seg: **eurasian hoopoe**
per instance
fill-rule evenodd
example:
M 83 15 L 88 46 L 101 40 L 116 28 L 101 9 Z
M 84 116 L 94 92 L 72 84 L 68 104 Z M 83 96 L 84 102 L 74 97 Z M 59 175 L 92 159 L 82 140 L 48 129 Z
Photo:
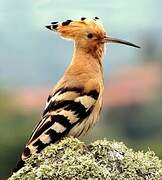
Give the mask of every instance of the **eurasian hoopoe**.
M 116 43 L 120 43 L 128 45 L 139 48 L 137 45 L 121 40 L 109 37 L 106 33 L 101 22 L 100 23 L 99 18 L 95 17 L 94 19 L 81 18 L 81 20 L 77 20 L 75 21 L 69 20 L 60 23 L 56 22 L 52 22 L 51 25 L 45 26 L 49 29 L 53 31 L 58 33 L 61 37 L 69 39 L 74 40 L 75 44 L 74 48 L 74 52 L 71 64 L 70 64 L 61 80 L 60 80 L 52 90 L 47 100 L 46 106 L 40 121 L 35 128 L 22 154 L 21 159 L 14 171 L 16 171 L 22 167 L 25 160 L 33 154 L 38 153 L 47 146 L 52 143 L 59 141 L 62 137 L 68 136 L 79 137 L 87 133 L 88 130 L 94 126 L 98 119 L 101 110 L 103 97 L 103 91 L 104 87 L 103 82 L 103 73 L 102 60 L 104 53 L 105 48 L 105 44 L 111 42 Z

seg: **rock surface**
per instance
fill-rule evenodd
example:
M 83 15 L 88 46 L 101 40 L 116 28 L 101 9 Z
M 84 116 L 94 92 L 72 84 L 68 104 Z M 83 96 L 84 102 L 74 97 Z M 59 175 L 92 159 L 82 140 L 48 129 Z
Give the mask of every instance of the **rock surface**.
M 145 152 L 135 152 L 131 149 L 127 148 L 122 142 L 108 141 L 106 139 L 102 140 L 98 140 L 91 144 L 87 145 L 77 139 L 73 138 L 65 138 L 65 139 L 44 149 L 41 153 L 33 156 L 27 160 L 25 166 L 17 172 L 12 175 L 9 180 L 63 180 L 81 180 L 86 179 L 91 180 L 95 179 L 100 180 L 150 180 L 158 180 L 162 179 L 162 164 L 158 157 L 151 151 Z

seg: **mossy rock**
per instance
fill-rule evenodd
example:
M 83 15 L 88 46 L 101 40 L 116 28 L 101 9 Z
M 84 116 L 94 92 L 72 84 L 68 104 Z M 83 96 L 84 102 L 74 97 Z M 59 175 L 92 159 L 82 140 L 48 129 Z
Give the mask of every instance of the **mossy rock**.
M 37 154 L 28 159 L 24 167 L 10 177 L 9 180 L 87 180 L 85 179 L 92 180 L 96 179 L 99 180 L 150 180 L 162 180 L 162 166 L 161 162 L 157 156 L 151 150 L 145 153 L 141 152 L 135 152 L 131 149 L 127 148 L 122 142 L 108 141 L 106 139 L 102 140 L 98 140 L 93 143 L 86 145 L 82 142 L 75 138 L 65 138 L 65 139 L 44 149 L 40 154 Z

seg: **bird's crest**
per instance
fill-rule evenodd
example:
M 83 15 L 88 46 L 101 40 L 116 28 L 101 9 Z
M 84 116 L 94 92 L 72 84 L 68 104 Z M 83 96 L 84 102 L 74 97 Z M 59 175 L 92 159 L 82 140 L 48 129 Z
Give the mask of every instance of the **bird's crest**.
M 87 38 L 87 36 L 90 40 L 92 37 L 93 36 L 100 37 L 102 38 L 106 34 L 102 24 L 98 17 L 92 18 L 94 19 L 88 19 L 83 17 L 79 20 L 67 20 L 63 22 L 52 22 L 50 25 L 46 26 L 47 28 L 51 30 L 59 33 L 62 37 L 70 39 L 74 39 L 75 40 L 81 38 Z M 88 36 L 89 34 L 89 38 Z

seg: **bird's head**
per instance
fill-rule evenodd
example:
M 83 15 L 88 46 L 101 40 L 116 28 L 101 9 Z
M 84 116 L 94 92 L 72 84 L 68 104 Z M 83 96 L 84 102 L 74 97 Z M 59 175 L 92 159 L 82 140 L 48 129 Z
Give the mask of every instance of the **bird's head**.
M 96 47 L 98 45 L 102 45 L 106 43 L 119 43 L 135 47 L 139 48 L 140 47 L 136 45 L 126 41 L 120 39 L 109 37 L 106 33 L 102 24 L 98 17 L 92 18 L 94 19 L 88 19 L 83 17 L 79 20 L 74 20 L 76 21 L 71 20 L 67 20 L 63 22 L 53 22 L 49 25 L 45 27 L 57 33 L 59 33 L 61 37 L 73 40 L 80 46 L 84 48 L 92 47 Z

